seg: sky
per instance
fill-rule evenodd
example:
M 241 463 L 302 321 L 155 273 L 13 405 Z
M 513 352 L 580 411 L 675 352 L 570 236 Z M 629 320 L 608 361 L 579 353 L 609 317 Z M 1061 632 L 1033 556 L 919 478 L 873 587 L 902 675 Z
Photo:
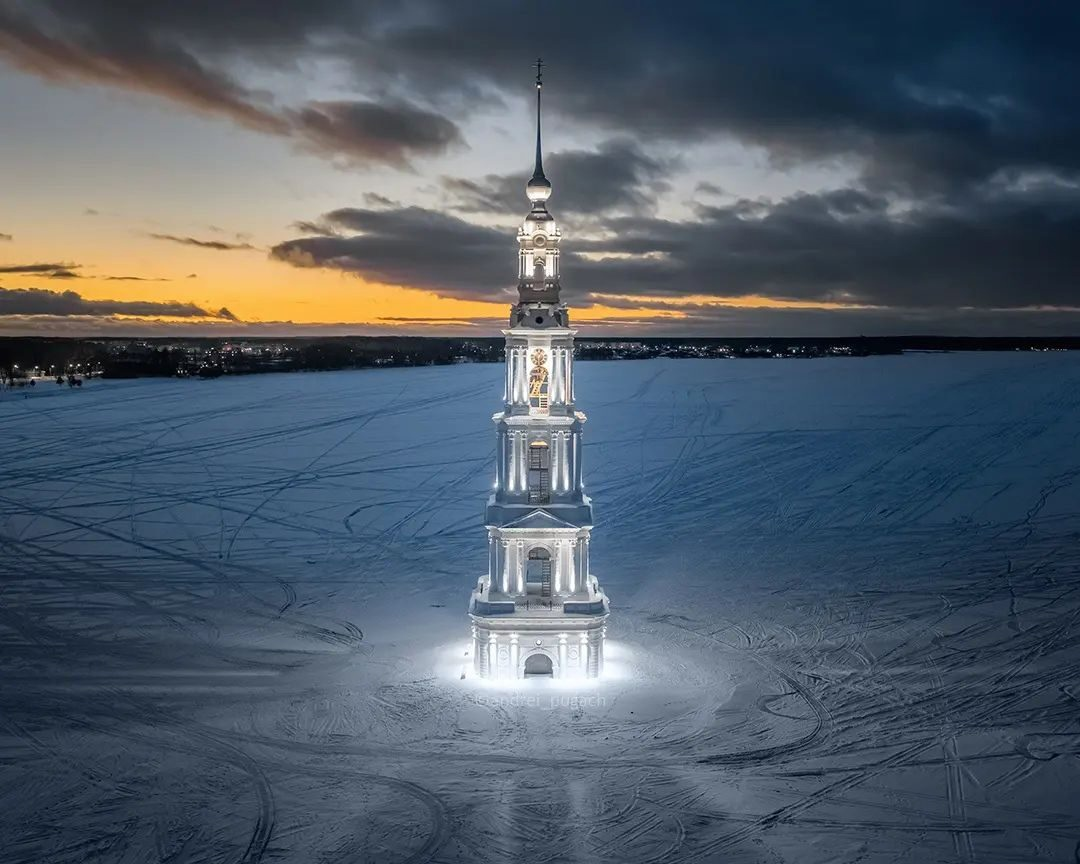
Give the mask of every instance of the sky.
M 1080 4 L 1058 0 L 872 3 L 863 0 L 666 3 L 363 0 L 0 0 L 0 335 L 293 335 L 367 333 L 497 334 L 515 294 L 517 226 L 529 208 L 523 187 L 533 167 L 535 59 L 544 57 L 544 166 L 554 190 L 548 206 L 563 227 L 563 295 L 581 332 L 614 335 L 1080 335 Z

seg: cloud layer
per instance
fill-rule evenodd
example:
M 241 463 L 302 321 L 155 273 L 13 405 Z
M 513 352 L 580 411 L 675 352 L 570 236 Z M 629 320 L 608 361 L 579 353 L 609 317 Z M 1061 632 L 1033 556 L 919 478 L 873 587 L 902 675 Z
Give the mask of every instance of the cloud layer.
M 85 298 L 75 291 L 56 292 L 38 288 L 0 288 L 0 317 L 13 316 L 58 316 L 63 317 L 78 316 L 101 317 L 123 316 L 189 318 L 205 318 L 235 321 L 236 317 L 227 309 L 209 310 L 191 302 L 172 301 L 162 302 L 134 300 L 130 301 Z
M 0 55 L 19 68 L 50 80 L 96 83 L 149 93 L 184 105 L 203 113 L 225 117 L 247 129 L 293 139 L 300 148 L 333 158 L 405 165 L 411 156 L 436 154 L 462 141 L 456 125 L 442 115 L 399 98 L 376 102 L 368 100 L 307 103 L 296 107 L 276 104 L 272 96 L 242 83 L 229 69 L 235 61 L 248 60 L 260 65 L 289 62 L 315 50 L 314 40 L 321 34 L 333 35 L 331 26 L 360 19 L 347 13 L 349 4 L 269 2 L 265 3 L 179 4 L 149 0 L 135 4 L 117 4 L 92 0 L 23 3 L 15 1 L 0 5 Z
M 1038 195 L 981 195 L 948 205 L 931 205 L 892 214 L 889 199 L 850 189 L 820 194 L 800 194 L 772 204 L 742 200 L 724 206 L 698 206 L 694 220 L 674 221 L 646 215 L 614 216 L 596 221 L 594 239 L 572 239 L 563 257 L 564 283 L 573 302 L 645 305 L 654 300 L 674 304 L 687 297 L 725 298 L 764 297 L 778 301 L 923 309 L 1080 307 L 1080 243 L 1080 200 L 1068 196 L 1052 206 Z M 513 283 L 514 235 L 438 211 L 401 207 L 389 209 L 352 208 L 331 212 L 307 229 L 325 232 L 284 242 L 271 249 L 274 257 L 298 266 L 318 266 L 354 272 L 368 280 L 423 288 L 451 297 L 500 300 Z M 419 237 L 439 254 L 416 254 Z
M 555 112 L 580 140 L 596 140 L 594 148 L 556 151 L 545 159 L 556 213 L 574 229 L 564 241 L 567 294 L 580 301 L 652 311 L 675 307 L 719 327 L 734 313 L 713 306 L 741 298 L 849 307 L 846 312 L 933 329 L 997 314 L 1054 315 L 1080 306 L 1080 107 L 1080 5 L 1049 1 L 1032 10 L 1009 0 L 868 4 L 862 1 L 656 4 L 572 3 L 551 0 L 544 16 L 559 25 L 559 38 L 545 45 Z M 426 0 L 323 0 L 226 3 L 88 0 L 0 0 L 0 58 L 44 79 L 98 83 L 152 94 L 336 160 L 404 167 L 470 144 L 463 131 L 478 107 L 522 98 L 537 39 L 522 9 L 496 0 L 449 4 Z M 522 175 L 441 176 L 442 207 L 367 198 L 324 214 L 298 214 L 297 236 L 274 245 L 270 256 L 290 265 L 351 271 L 367 279 L 472 299 L 504 299 L 513 280 L 513 233 L 491 227 L 523 212 Z M 735 199 L 718 189 L 731 165 L 702 166 L 687 155 L 715 152 L 733 143 L 750 148 L 776 171 L 821 164 L 843 168 L 844 185 L 775 199 Z M 293 100 L 258 87 L 258 70 L 302 70 L 315 61 L 332 65 L 355 87 L 356 98 Z M 224 251 L 252 248 L 247 244 L 156 234 L 162 240 Z M 41 275 L 72 279 L 74 269 L 55 264 Z M 697 202 L 674 201 L 675 188 L 697 189 Z
M 178 244 L 217 251 L 251 250 L 256 248 L 247 242 L 230 242 L 215 240 L 208 240 L 185 236 L 160 233 L 149 233 L 150 238 Z

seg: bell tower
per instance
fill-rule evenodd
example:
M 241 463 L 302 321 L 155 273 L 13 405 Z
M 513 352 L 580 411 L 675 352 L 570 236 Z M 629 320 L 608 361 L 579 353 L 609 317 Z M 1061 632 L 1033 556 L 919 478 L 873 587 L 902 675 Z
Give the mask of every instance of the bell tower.
M 511 307 L 509 329 L 503 331 L 506 341 L 503 410 L 493 416 L 497 435 L 495 488 L 485 509 L 489 546 L 489 572 L 478 580 L 468 608 L 473 626 L 473 669 L 480 677 L 509 679 L 534 675 L 592 678 L 601 674 L 608 601 L 589 565 L 589 541 L 593 523 L 592 506 L 582 484 L 582 431 L 586 418 L 575 406 L 573 367 L 574 330 L 570 329 L 568 311 L 560 296 L 560 230 L 546 207 L 553 188 L 543 173 L 541 137 L 542 61 L 536 61 L 537 131 L 534 172 L 525 188 L 531 207 L 519 231 L 518 301 Z

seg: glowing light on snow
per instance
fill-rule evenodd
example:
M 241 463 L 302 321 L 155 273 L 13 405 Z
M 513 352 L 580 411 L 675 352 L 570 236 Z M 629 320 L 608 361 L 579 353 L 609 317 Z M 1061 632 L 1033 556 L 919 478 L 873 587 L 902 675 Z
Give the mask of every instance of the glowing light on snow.
M 640 676 L 634 672 L 635 667 L 633 649 L 625 643 L 613 642 L 605 637 L 603 665 L 599 676 L 591 678 L 583 676 L 551 677 L 544 676 L 484 678 L 478 675 L 474 669 L 473 646 L 471 642 L 445 645 L 435 649 L 434 672 L 438 679 L 459 684 L 469 690 L 476 690 L 488 693 L 517 694 L 524 698 L 529 694 L 551 692 L 584 694 L 603 691 L 604 685 L 621 683 L 636 680 Z M 512 634 L 505 634 L 508 641 Z

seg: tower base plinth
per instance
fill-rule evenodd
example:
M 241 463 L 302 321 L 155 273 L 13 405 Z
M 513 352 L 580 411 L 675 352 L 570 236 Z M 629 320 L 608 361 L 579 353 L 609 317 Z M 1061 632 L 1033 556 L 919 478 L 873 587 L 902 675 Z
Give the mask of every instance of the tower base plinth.
M 473 671 L 481 679 L 510 680 L 543 676 L 558 679 L 583 680 L 599 678 L 603 671 L 607 611 L 605 602 L 601 614 L 591 615 L 566 614 L 557 608 L 530 609 L 519 607 L 512 613 L 494 616 L 471 613 L 472 627 Z

